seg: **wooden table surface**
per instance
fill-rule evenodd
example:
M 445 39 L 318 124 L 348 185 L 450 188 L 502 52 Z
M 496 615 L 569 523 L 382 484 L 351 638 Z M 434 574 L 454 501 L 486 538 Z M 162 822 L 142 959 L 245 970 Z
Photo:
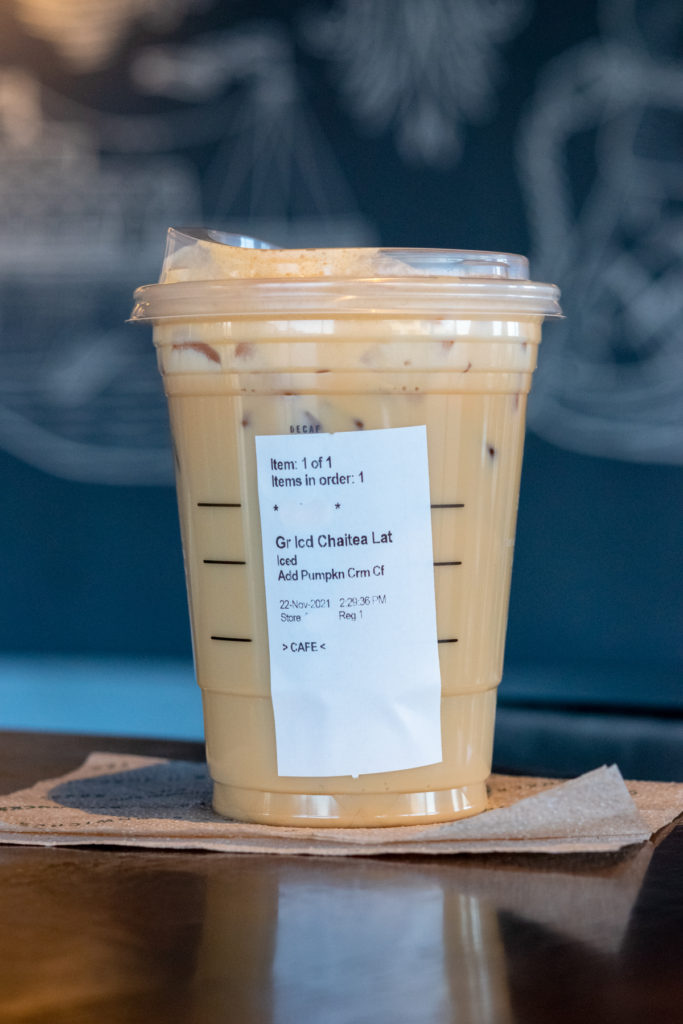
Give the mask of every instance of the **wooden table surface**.
M 679 824 L 662 840 L 620 855 L 556 857 L 332 858 L 259 856 L 193 852 L 0 847 L 0 1019 L 1 1023 L 83 1024 L 182 1024 L 323 1024 L 445 1024 L 451 1022 L 543 1024 L 683 1021 L 683 825 Z M 93 748 L 201 760 L 202 746 L 189 743 L 0 732 L 0 794 L 73 769 Z

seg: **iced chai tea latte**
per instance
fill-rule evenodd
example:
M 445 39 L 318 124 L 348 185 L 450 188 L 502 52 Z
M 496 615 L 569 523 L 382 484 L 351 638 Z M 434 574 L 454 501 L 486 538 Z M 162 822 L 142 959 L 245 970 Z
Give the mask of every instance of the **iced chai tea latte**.
M 150 320 L 169 404 L 196 670 L 203 696 L 207 755 L 218 813 L 240 820 L 287 825 L 372 826 L 436 822 L 474 814 L 486 808 L 486 778 L 490 773 L 497 684 L 501 677 L 527 399 L 544 317 L 559 314 L 557 288 L 529 281 L 526 260 L 518 255 L 451 250 L 371 249 L 288 250 L 231 246 L 220 233 L 171 231 L 160 283 L 137 289 L 133 320 Z

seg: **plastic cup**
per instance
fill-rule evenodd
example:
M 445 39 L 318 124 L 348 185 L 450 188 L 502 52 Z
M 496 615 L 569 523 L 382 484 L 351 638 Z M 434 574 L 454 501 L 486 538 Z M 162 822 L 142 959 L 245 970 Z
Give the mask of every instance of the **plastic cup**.
M 137 289 L 132 320 L 151 321 L 169 407 L 196 671 L 203 696 L 207 756 L 217 813 L 240 820 L 283 825 L 379 826 L 436 822 L 474 814 L 486 808 L 486 781 L 491 769 L 496 693 L 501 678 L 528 392 L 545 317 L 560 315 L 557 287 L 529 281 L 526 259 L 511 254 L 415 249 L 263 250 L 226 245 L 217 233 L 170 231 L 161 282 Z

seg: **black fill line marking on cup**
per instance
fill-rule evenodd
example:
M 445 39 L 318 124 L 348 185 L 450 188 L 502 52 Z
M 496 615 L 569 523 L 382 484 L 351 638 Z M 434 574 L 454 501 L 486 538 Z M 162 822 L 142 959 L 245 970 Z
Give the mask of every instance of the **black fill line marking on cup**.
M 462 561 L 441 561 L 437 562 L 432 563 L 435 567 L 442 566 L 457 566 L 462 565 Z
M 240 508 L 242 503 L 215 502 L 198 502 L 196 507 L 213 507 L 236 508 Z
M 212 640 L 228 642 L 232 642 L 245 643 L 252 642 L 252 638 L 236 637 L 227 637 L 223 636 L 211 635 Z
M 240 560 L 207 559 L 203 559 L 203 564 L 230 565 L 246 565 L 246 561 Z
M 438 639 L 437 643 L 441 644 L 446 643 L 456 643 L 458 642 L 458 638 L 446 638 L 442 639 Z
M 463 508 L 465 507 L 464 503 L 448 503 L 446 504 L 431 504 L 430 507 L 432 509 L 440 509 L 459 508 Z

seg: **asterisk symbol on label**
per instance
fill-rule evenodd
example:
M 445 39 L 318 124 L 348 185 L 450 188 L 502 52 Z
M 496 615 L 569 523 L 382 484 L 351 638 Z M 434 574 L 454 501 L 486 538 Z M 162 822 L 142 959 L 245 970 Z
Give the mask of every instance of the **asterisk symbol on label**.
M 277 504 L 273 506 L 273 510 L 276 511 L 280 510 L 279 509 L 279 507 Z
M 335 505 L 335 509 L 340 509 L 341 507 L 340 503 L 336 503 Z

